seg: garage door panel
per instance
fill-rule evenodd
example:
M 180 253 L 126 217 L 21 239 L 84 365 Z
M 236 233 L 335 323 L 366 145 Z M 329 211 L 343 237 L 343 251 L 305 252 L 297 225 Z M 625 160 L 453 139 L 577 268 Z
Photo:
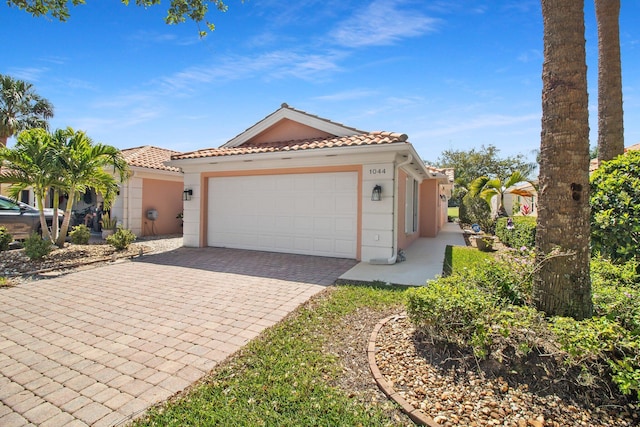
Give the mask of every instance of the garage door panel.
M 334 227 L 334 218 L 324 217 L 314 217 L 314 231 L 321 233 L 328 233 L 333 236 L 335 230 Z
M 357 174 L 353 172 L 339 173 L 276 175 L 267 176 L 210 178 L 209 191 L 208 245 L 340 257 L 355 258 L 357 245 Z
M 297 216 L 295 217 L 294 218 L 294 231 L 295 231 L 297 235 L 299 232 L 303 232 L 311 230 L 313 226 L 313 218 L 309 217 L 305 217 Z
M 357 200 L 354 198 L 339 195 L 335 197 L 335 211 L 344 215 L 355 214 L 357 211 Z

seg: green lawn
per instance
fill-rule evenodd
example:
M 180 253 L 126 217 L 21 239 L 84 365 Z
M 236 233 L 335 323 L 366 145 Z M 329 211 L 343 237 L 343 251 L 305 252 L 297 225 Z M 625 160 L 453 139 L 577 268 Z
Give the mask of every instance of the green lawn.
M 197 385 L 187 394 L 151 411 L 148 416 L 136 422 L 135 426 L 341 426 L 398 425 L 376 402 L 361 403 L 355 395 L 336 386 L 342 371 L 336 358 L 323 350 L 323 344 L 340 328 L 345 316 L 363 308 L 385 311 L 401 311 L 404 300 L 404 288 L 383 286 L 338 286 L 322 293 L 279 324 L 269 329 L 239 352 L 221 365 L 204 381 Z
M 458 271 L 465 267 L 470 268 L 482 265 L 493 258 L 492 254 L 487 252 L 483 252 L 474 247 L 456 246 L 452 246 L 448 245 L 445 251 L 444 270 L 443 275 L 448 276 L 454 271 Z
M 455 219 L 455 218 L 459 218 L 459 207 L 448 207 L 448 216 Z

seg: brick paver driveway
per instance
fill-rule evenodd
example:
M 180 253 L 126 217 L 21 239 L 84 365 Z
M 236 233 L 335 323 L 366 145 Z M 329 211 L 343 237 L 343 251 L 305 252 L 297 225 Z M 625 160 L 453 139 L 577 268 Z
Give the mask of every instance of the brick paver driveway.
M 6 427 L 30 424 L 45 426 L 78 425 L 106 426 L 124 423 L 148 407 L 185 388 L 266 328 L 276 323 L 296 307 L 334 281 L 356 263 L 350 260 L 211 248 L 198 249 L 182 248 L 175 251 L 144 257 L 137 261 L 120 263 L 0 290 L 0 426 Z

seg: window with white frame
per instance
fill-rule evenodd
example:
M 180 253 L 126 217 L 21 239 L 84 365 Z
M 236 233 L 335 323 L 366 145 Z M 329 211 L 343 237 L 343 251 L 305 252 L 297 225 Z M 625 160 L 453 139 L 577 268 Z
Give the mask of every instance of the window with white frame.
M 409 234 L 418 231 L 418 194 L 419 182 L 410 177 L 407 177 L 406 182 L 405 224 L 405 232 Z

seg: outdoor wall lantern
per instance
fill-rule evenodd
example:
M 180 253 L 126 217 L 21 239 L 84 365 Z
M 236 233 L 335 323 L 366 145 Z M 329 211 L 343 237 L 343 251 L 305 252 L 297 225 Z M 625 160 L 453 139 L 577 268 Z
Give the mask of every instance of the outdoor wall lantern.
M 183 192 L 183 199 L 184 201 L 188 201 L 191 200 L 193 194 L 193 190 L 191 189 L 185 189 Z
M 374 201 L 381 201 L 382 187 L 379 185 L 375 185 L 372 191 L 371 200 Z

